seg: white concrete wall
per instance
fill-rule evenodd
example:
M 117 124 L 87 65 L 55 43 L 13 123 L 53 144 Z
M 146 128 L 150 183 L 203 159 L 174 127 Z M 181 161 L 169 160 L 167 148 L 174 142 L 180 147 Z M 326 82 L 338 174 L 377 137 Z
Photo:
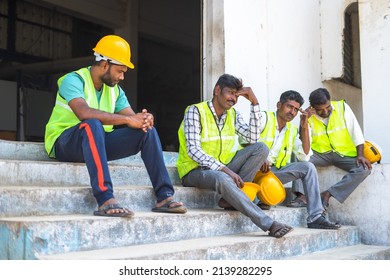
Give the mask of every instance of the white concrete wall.
M 343 73 L 343 38 L 344 16 L 345 9 L 353 2 L 357 2 L 352 0 L 333 0 L 329 1 L 321 1 L 320 11 L 321 31 L 320 29 L 321 41 L 321 66 L 322 64 L 321 73 L 322 80 L 326 81 L 331 79 L 341 77 Z
M 390 0 L 382 0 L 378 1 L 373 0 L 369 1 L 359 1 L 361 52 L 362 84 L 363 104 L 364 128 L 365 137 L 372 140 L 381 146 L 383 153 L 382 163 L 390 163 L 390 155 L 389 151 L 390 135 L 389 109 L 390 99 L 390 35 L 390 4 Z
M 225 72 L 243 79 L 244 85 L 252 87 L 259 100 L 262 107 L 268 106 L 268 100 L 267 89 L 268 85 L 267 78 L 267 43 L 268 39 L 267 22 L 266 0 L 245 0 L 241 1 L 229 0 L 225 0 L 224 8 L 225 30 Z M 249 118 L 249 101 L 240 97 L 239 102 L 236 106 L 245 117 Z
M 226 72 L 242 77 L 244 84 L 253 88 L 261 104 L 261 108 L 265 110 L 276 110 L 276 105 L 281 93 L 287 90 L 297 90 L 307 100 L 310 92 L 314 89 L 321 86 L 320 35 L 319 1 L 302 0 L 292 1 L 285 0 L 267 1 L 245 0 L 241 1 L 225 0 L 225 38 Z M 240 99 L 236 107 L 243 114 L 245 119 L 249 118 L 248 103 Z M 304 106 L 309 106 L 307 101 Z
M 390 246 L 390 184 L 389 180 L 390 170 L 390 164 L 374 164 L 371 173 L 346 200 L 342 204 L 332 198 L 330 199 L 329 214 L 329 218 L 333 221 L 337 221 L 344 225 L 351 225 L 358 226 L 361 232 L 362 241 L 364 244 L 381 245 Z M 328 167 L 324 168 L 318 168 L 318 172 L 321 192 L 325 190 L 341 179 L 345 172 L 335 167 Z
M 304 107 L 308 105 L 308 97 L 311 91 L 319 87 L 325 87 L 325 82 L 330 79 L 340 77 L 342 73 L 342 35 L 345 9 L 355 0 L 335 0 L 323 1 L 301 0 L 292 1 L 284 0 L 240 0 L 224 0 L 225 50 L 225 72 L 241 77 L 245 84 L 253 88 L 261 104 L 261 109 L 274 110 L 279 97 L 283 91 L 291 89 L 299 91 L 306 100 Z M 383 151 L 382 163 L 390 163 L 390 158 L 386 143 L 390 143 L 390 122 L 386 121 L 390 96 L 388 92 L 390 88 L 389 70 L 390 64 L 390 29 L 390 0 L 366 0 L 359 1 L 362 86 L 362 100 L 357 103 L 363 107 L 363 114 L 357 111 L 366 138 L 379 144 Z M 236 107 L 243 114 L 245 119 L 249 119 L 248 102 L 240 99 Z
M 240 0 L 225 0 L 225 58 L 226 72 L 241 77 L 245 84 L 252 87 L 260 101 L 262 109 L 274 110 L 280 94 L 285 90 L 294 89 L 300 92 L 306 100 L 313 89 L 325 86 L 327 80 L 342 76 L 342 34 L 345 9 L 354 1 L 350 0 L 328 0 L 324 1 L 302 0 L 291 1 L 287 0 Z M 361 57 L 364 131 L 366 138 L 378 143 L 384 151 L 382 163 L 390 161 L 390 156 L 386 154 L 386 143 L 390 142 L 390 123 L 387 119 L 390 94 L 390 79 L 389 75 L 390 61 L 390 25 L 390 0 L 359 0 L 360 18 Z M 367 244 L 390 245 L 390 191 L 388 179 L 390 174 L 390 164 L 374 165 L 372 173 L 343 204 L 331 199 L 329 217 L 345 225 L 356 225 L 361 229 L 362 241 Z M 346 172 L 334 167 L 319 168 L 321 190 L 325 190 L 342 177 Z M 241 99 L 235 107 L 248 119 L 248 103 Z

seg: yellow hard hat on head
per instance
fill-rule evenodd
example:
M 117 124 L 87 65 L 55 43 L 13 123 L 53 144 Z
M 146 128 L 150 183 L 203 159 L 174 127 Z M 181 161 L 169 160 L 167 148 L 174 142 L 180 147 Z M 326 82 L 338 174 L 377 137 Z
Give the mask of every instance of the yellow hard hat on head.
M 364 144 L 364 157 L 366 158 L 372 163 L 378 162 L 379 163 L 381 159 L 382 151 L 380 147 L 378 145 L 371 141 L 367 141 L 367 139 Z
M 259 171 L 256 175 L 254 179 L 254 183 L 258 184 L 260 187 L 257 193 L 257 197 L 264 203 L 271 206 L 276 205 L 284 201 L 286 197 L 286 192 L 284 186 L 281 182 L 275 175 L 274 173 L 270 171 L 266 173 Z
M 127 41 L 120 37 L 116 35 L 108 35 L 101 38 L 93 50 L 98 59 L 98 55 L 100 55 L 100 59 L 109 60 L 113 63 L 116 64 L 124 65 L 134 70 L 134 64 L 130 61 L 131 57 L 131 53 L 130 46 Z

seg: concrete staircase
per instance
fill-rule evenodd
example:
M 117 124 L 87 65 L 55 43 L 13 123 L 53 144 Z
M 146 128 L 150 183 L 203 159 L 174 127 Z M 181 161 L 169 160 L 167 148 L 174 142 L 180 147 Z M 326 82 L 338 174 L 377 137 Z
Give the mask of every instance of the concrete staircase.
M 292 259 L 390 259 L 390 247 L 361 244 L 360 230 L 357 226 L 344 226 L 339 231 L 306 229 L 306 209 L 292 209 L 279 205 L 266 212 L 272 217 L 295 227 L 294 231 L 281 239 L 272 238 L 252 224 L 248 218 L 236 211 L 226 211 L 217 207 L 218 196 L 214 192 L 192 188 L 181 187 L 175 166 L 177 153 L 164 152 L 165 160 L 176 191 L 176 200 L 184 202 L 189 209 L 187 215 L 151 213 L 155 200 L 150 181 L 139 155 L 109 163 L 116 197 L 125 206 L 135 210 L 136 214 L 132 219 L 97 217 L 92 214 L 97 207 L 90 188 L 88 174 L 84 164 L 74 163 L 60 163 L 46 157 L 42 143 L 15 142 L 0 140 L 0 259 L 140 259 L 178 259 L 182 260 L 225 259 L 259 259 L 267 260 Z

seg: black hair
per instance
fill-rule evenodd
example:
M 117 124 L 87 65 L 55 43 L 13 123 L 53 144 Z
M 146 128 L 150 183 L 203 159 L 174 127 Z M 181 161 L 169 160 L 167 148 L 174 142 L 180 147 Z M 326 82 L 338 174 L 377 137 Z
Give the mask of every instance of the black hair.
M 215 86 L 219 85 L 218 86 L 222 89 L 221 90 L 226 87 L 229 88 L 234 89 L 238 91 L 238 90 L 242 89 L 243 85 L 242 80 L 232 75 L 228 74 L 224 74 L 220 76 Z
M 327 89 L 325 88 L 319 88 L 310 93 L 309 100 L 311 106 L 313 107 L 317 105 L 321 105 L 326 104 L 329 100 L 330 102 L 330 95 Z
M 304 100 L 300 93 L 296 92 L 298 91 L 288 90 L 290 91 L 286 91 L 281 94 L 279 102 L 280 102 L 283 104 L 287 102 L 288 100 L 292 100 L 298 102 L 300 105 L 301 107 L 304 103 Z

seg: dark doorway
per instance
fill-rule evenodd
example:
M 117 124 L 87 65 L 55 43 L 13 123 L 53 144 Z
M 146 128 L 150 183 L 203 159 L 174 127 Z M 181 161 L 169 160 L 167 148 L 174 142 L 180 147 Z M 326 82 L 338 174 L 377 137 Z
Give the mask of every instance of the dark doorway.
M 201 0 L 186 0 L 184 5 L 181 0 L 174 0 L 164 1 L 164 7 L 159 7 L 162 1 L 149 0 L 140 2 L 140 28 L 138 42 L 138 88 L 137 105 L 138 111 L 145 107 L 154 114 L 156 118 L 155 126 L 159 133 L 164 151 L 178 151 L 178 141 L 177 132 L 183 117 L 185 108 L 190 104 L 199 102 L 201 98 L 200 85 L 201 72 L 200 68 L 201 62 L 200 42 L 201 15 Z M 143 27 L 145 25 L 149 26 L 154 23 L 165 27 L 157 32 Z M 153 8 L 160 13 L 151 12 L 141 5 L 152 4 L 158 5 Z M 190 38 L 184 42 L 183 38 Z
M 169 151 L 178 151 L 178 146 L 177 131 L 181 122 L 185 108 L 192 103 L 199 102 L 200 98 L 200 86 L 199 55 L 194 51 L 182 49 L 177 47 L 164 45 L 158 42 L 143 38 L 139 41 L 140 53 L 139 51 L 138 109 L 149 108 L 156 117 L 156 121 L 155 125 L 160 135 L 163 149 Z
M 8 30 L 0 33 L 0 83 L 0 92 L 7 90 L 7 94 L 0 95 L 0 102 L 12 102 L 9 106 L 15 108 L 7 114 L 7 119 L 0 123 L 0 139 L 4 138 L 2 131 L 12 135 L 12 140 L 43 142 L 44 129 L 53 105 L 57 89 L 56 81 L 63 74 L 91 64 L 93 58 L 91 49 L 103 35 L 124 32 L 139 35 L 132 48 L 137 48 L 137 63 L 134 87 L 134 91 L 126 91 L 130 100 L 135 112 L 145 108 L 151 111 L 156 117 L 156 127 L 160 135 L 164 151 L 178 151 L 177 132 L 186 106 L 201 100 L 201 0 L 134 0 L 128 1 L 133 9 L 126 15 L 130 17 L 135 16 L 133 25 L 110 25 L 90 15 L 101 12 L 100 6 L 95 4 L 95 10 L 88 10 L 90 14 L 80 14 L 66 5 L 66 0 L 58 1 L 60 5 L 51 4 L 43 5 L 43 1 L 7 0 L 0 2 L 0 30 Z M 12 92 L 8 92 L 8 87 L 12 88 Z

